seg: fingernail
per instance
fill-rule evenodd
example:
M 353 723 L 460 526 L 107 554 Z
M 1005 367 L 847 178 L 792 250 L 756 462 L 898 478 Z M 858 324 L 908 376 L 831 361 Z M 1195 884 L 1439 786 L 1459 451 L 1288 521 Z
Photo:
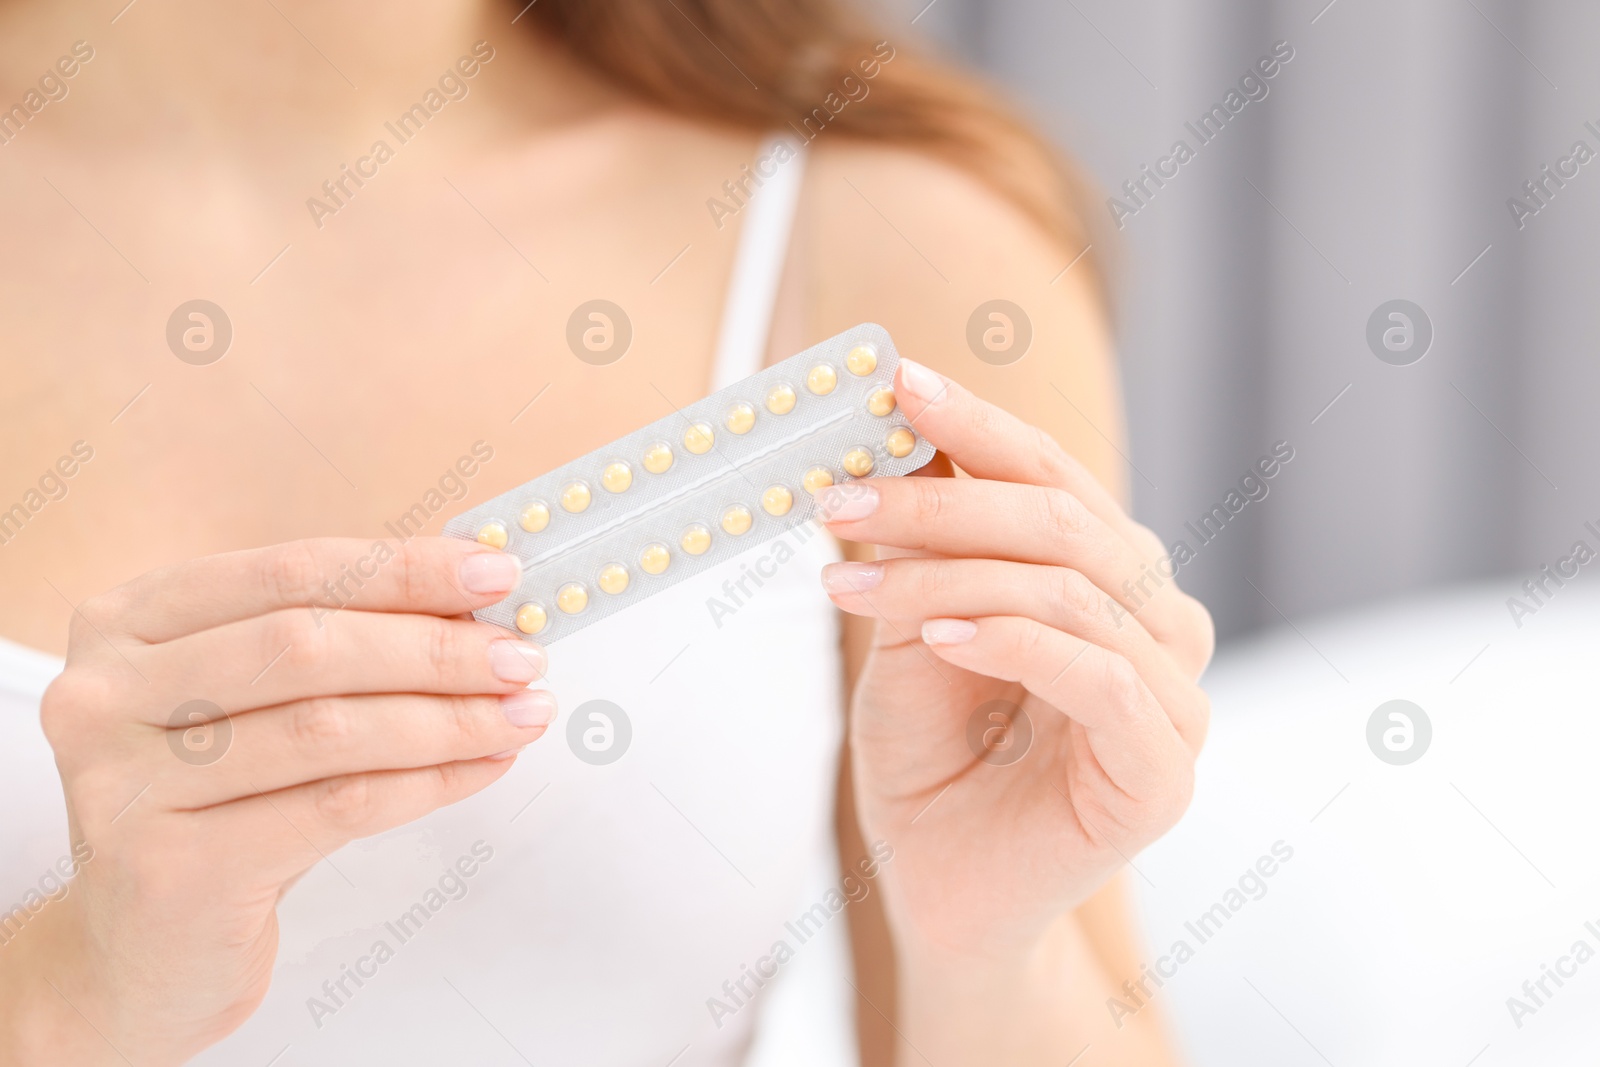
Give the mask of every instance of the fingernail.
M 526 684 L 542 677 L 547 662 L 544 651 L 537 646 L 520 641 L 507 639 L 493 641 L 489 647 L 489 655 L 492 671 L 496 678 L 504 682 Z
M 503 552 L 475 552 L 467 557 L 460 564 L 459 575 L 461 585 L 469 594 L 507 594 L 519 584 L 521 576 L 521 564 L 517 557 Z
M 829 594 L 859 593 L 874 589 L 882 583 L 884 571 L 881 563 L 842 562 L 827 565 L 822 572 L 822 583 Z
M 928 406 L 940 401 L 947 388 L 946 383 L 932 370 L 912 360 L 902 357 L 899 364 L 902 390 L 913 396 Z
M 825 522 L 854 521 L 868 517 L 876 511 L 880 502 L 879 493 L 872 486 L 861 483 L 852 483 L 845 486 L 830 486 L 816 497 Z
M 922 639 L 926 645 L 950 645 L 964 643 L 971 640 L 976 634 L 978 628 L 976 623 L 970 620 L 944 618 L 946 619 L 928 619 L 922 626 Z
M 488 759 L 496 761 L 503 761 L 515 758 L 526 746 L 521 746 L 488 756 Z
M 557 710 L 556 702 L 552 694 L 543 690 L 524 690 L 500 697 L 501 710 L 508 722 L 517 727 L 547 726 L 556 718 Z

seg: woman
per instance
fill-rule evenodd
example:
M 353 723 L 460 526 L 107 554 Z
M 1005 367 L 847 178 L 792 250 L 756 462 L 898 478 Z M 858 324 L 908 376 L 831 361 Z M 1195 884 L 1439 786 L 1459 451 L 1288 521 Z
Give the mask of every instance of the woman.
M 364 4 L 286 1 L 252 7 L 174 0 L 86 12 L 33 0 L 0 7 L 0 61 L 24 86 L 5 142 L 7 403 L 0 476 L 10 517 L 0 563 L 8 838 L 0 976 L 0 1060 L 19 1063 L 655 1063 L 848 1062 L 852 1015 L 869 1063 L 1063 1063 L 1091 1044 L 1119 1064 L 1171 1063 L 1152 1011 L 1135 1011 L 1140 971 L 1114 872 L 1182 813 L 1208 708 L 1195 682 L 1211 651 L 1209 620 L 1160 570 L 1161 544 L 1120 510 L 1116 399 L 1106 324 L 1070 182 L 1028 132 L 976 90 L 830 0 L 405 1 L 375 20 Z M 903 410 L 965 477 L 889 479 L 821 499 L 835 538 L 813 538 L 729 618 L 706 607 L 731 571 L 719 567 L 544 652 L 463 614 L 505 597 L 517 565 L 487 547 L 393 532 L 397 514 L 447 517 L 862 320 L 883 322 L 907 356 L 895 383 Z M 581 358 L 564 343 L 568 320 L 598 297 L 613 303 L 632 331 L 621 358 Z M 599 766 L 554 718 L 557 698 L 585 727 L 626 725 L 631 741 Z

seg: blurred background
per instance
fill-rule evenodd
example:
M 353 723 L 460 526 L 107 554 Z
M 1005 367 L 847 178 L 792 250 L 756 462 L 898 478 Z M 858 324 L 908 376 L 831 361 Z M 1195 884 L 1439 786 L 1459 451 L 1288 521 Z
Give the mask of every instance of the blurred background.
M 1600 167 L 1586 166 L 1520 227 L 1505 203 L 1583 140 L 1600 150 L 1585 121 L 1600 123 L 1600 72 L 1592 60 L 1600 13 L 1593 3 L 1490 0 L 933 0 L 895 0 L 917 27 L 1013 91 L 1110 196 L 1159 160 L 1182 138 L 1197 155 L 1116 230 L 1109 209 L 1100 218 L 1117 240 L 1120 344 L 1131 415 L 1131 482 L 1140 518 L 1170 540 L 1212 508 L 1274 441 L 1290 441 L 1297 458 L 1185 571 L 1186 585 L 1210 606 L 1225 637 L 1270 623 L 1475 576 L 1527 573 L 1565 553 L 1600 510 L 1592 409 L 1600 388 L 1595 346 Z M 1436 333 L 1428 355 L 1410 367 L 1381 363 L 1365 343 L 1368 316 L 1390 299 L 1410 299 L 1427 313 Z M 1206 146 L 1189 130 L 1280 40 L 1295 56 Z

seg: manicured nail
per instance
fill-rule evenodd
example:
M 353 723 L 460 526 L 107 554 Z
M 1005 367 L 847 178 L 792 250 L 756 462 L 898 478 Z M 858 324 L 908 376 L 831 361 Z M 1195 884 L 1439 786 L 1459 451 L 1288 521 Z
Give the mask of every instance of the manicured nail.
M 879 506 L 880 498 L 876 489 L 864 483 L 851 483 L 844 486 L 831 486 L 817 495 L 817 502 L 825 522 L 845 522 L 863 519 L 874 513 Z
M 822 583 L 829 594 L 861 593 L 872 590 L 882 583 L 884 575 L 883 565 L 879 563 L 843 562 L 826 565 L 822 572 Z
M 971 640 L 977 633 L 977 624 L 969 620 L 944 618 L 945 619 L 930 619 L 924 622 L 921 633 L 924 643 L 930 645 L 950 645 L 964 643 Z
M 519 640 L 494 640 L 489 647 L 489 656 L 492 670 L 496 678 L 504 682 L 526 684 L 542 677 L 547 661 L 544 651 L 537 646 Z
M 902 390 L 921 401 L 925 405 L 931 406 L 941 400 L 948 387 L 938 374 L 915 361 L 902 357 L 899 364 L 899 370 Z
M 488 759 L 496 761 L 503 761 L 515 758 L 527 746 L 521 746 L 488 756 Z
M 510 724 L 519 727 L 547 726 L 556 718 L 557 712 L 556 702 L 552 694 L 543 690 L 524 690 L 500 697 L 501 710 Z
M 521 564 L 517 557 L 503 552 L 475 552 L 463 560 L 459 569 L 459 577 L 463 589 L 472 594 L 503 594 L 509 592 L 519 584 L 521 577 Z

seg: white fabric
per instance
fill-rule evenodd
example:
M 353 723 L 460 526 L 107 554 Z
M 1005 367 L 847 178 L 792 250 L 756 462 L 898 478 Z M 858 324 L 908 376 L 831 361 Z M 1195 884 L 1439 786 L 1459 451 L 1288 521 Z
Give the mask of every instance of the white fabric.
M 38 719 L 39 700 L 50 681 L 60 672 L 62 661 L 0 638 L 0 948 L 30 920 L 26 905 L 40 906 L 42 896 L 57 894 L 52 878 L 58 861 L 70 859 L 66 816 L 53 755 L 41 732 Z
M 1594 1064 L 1595 1019 L 1600 1016 L 1600 956 L 1582 965 L 1518 1027 L 1506 1002 L 1583 941 L 1600 951 L 1600 856 L 1592 846 L 1600 795 L 1600 719 L 1594 715 L 1600 680 L 1600 589 L 1571 583 L 1517 629 L 1505 600 L 1520 593 L 1520 576 L 1323 620 L 1295 620 L 1302 634 L 1286 629 L 1224 651 L 1207 679 L 1216 710 L 1192 808 L 1175 831 L 1133 860 L 1143 874 L 1129 878 L 1141 896 L 1146 962 L 1154 963 L 1185 938 L 1196 953 L 1153 996 L 1194 1067 L 1270 1064 L 1410 1067 L 1423 1063 L 1571 1067 Z M 1433 727 L 1431 746 L 1416 763 L 1395 767 L 1379 761 L 1366 745 L 1366 723 L 1378 706 L 1395 698 L 1422 706 Z M 1189 929 L 1280 839 L 1294 854 L 1202 945 Z
M 243 1028 L 194 1062 L 206 1065 L 503 1065 L 543 1064 L 782 1067 L 799 1064 L 851 1065 L 855 1060 L 845 919 L 841 916 L 805 943 L 752 1003 L 719 1020 L 707 1005 L 787 934 L 785 926 L 838 881 L 831 819 L 843 720 L 837 624 L 817 571 L 839 553 L 826 534 L 784 536 L 794 555 L 774 558 L 775 540 L 553 646 L 548 684 L 561 699 L 562 717 L 495 787 L 405 827 L 346 847 L 312 869 L 280 904 L 281 946 L 270 993 Z M 60 661 L 0 641 L 0 908 L 22 900 L 66 850 L 66 826 L 53 761 L 36 722 L 39 697 Z M 760 367 L 802 172 L 797 158 L 748 203 L 717 362 L 718 383 L 745 377 Z M 632 744 L 614 764 L 595 767 L 576 758 L 566 730 L 581 705 L 596 698 L 619 704 L 632 723 Z M 394 953 L 336 1003 L 322 986 L 371 953 L 380 940 Z M 745 568 L 776 573 L 748 591 L 730 617 L 708 610 L 713 597 L 725 605 Z M 444 873 L 477 847 L 476 872 L 434 897 Z M 391 924 L 420 902 L 430 917 L 402 941 Z M 315 1019 L 310 997 L 337 1010 Z

